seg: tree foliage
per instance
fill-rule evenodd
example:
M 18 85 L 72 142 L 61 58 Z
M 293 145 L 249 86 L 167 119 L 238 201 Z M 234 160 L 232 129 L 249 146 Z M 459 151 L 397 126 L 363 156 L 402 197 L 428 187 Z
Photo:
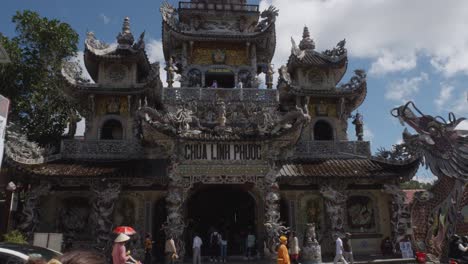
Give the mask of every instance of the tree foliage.
M 16 36 L 9 38 L 0 33 L 0 42 L 8 52 L 11 60 L 11 64 L 0 65 L 0 93 L 11 100 L 11 110 L 9 119 L 20 126 L 29 139 L 37 142 L 42 145 L 57 143 L 65 129 L 70 114 L 74 112 L 74 106 L 62 90 L 65 84 L 65 80 L 61 75 L 61 67 L 63 60 L 76 55 L 77 51 L 78 35 L 69 25 L 58 20 L 41 17 L 38 13 L 30 11 L 17 12 L 11 20 L 16 26 Z
M 404 189 L 423 189 L 427 190 L 433 186 L 433 183 L 428 183 L 420 182 L 415 180 L 411 180 L 407 182 L 401 184 L 401 188 Z
M 27 241 L 25 235 L 23 235 L 20 231 L 16 230 L 13 230 L 3 235 L 4 242 L 14 243 L 19 244 L 27 244 Z

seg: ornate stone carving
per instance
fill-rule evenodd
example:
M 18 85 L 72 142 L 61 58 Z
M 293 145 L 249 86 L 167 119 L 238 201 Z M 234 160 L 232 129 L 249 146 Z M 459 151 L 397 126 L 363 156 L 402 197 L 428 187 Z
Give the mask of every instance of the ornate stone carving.
M 396 185 L 384 184 L 384 191 L 392 196 L 392 214 L 391 218 L 392 232 L 392 240 L 393 248 L 395 249 L 399 248 L 399 242 L 405 238 L 408 228 L 408 224 L 410 221 L 410 213 L 405 203 L 406 194 Z
M 315 232 L 315 223 L 307 223 L 306 226 L 307 226 L 306 231 L 306 241 L 303 247 L 302 252 L 302 256 L 305 263 L 312 264 L 317 264 L 322 263 L 321 251 L 321 247 L 317 240 Z
M 440 191 L 440 197 L 434 203 L 420 203 L 416 200 L 412 209 L 424 212 L 431 211 L 427 216 L 428 220 L 425 224 L 418 223 L 416 234 L 420 232 L 426 232 L 425 238 L 420 236 L 415 239 L 426 241 L 427 251 L 440 258 L 446 255 L 448 250 L 448 239 L 455 233 L 457 224 L 459 206 L 464 189 L 468 179 L 466 164 L 468 164 L 468 142 L 467 131 L 455 129 L 465 118 L 457 119 L 453 113 L 449 113 L 448 121 L 439 116 L 435 117 L 422 113 L 411 101 L 392 110 L 391 114 L 413 128 L 418 133 L 412 136 L 406 129 L 403 134 L 404 145 L 413 157 L 420 158 L 439 180 L 435 184 L 431 191 Z M 453 181 L 451 189 L 447 190 L 445 185 Z
M 331 50 L 326 50 L 322 53 L 325 55 L 333 58 L 338 57 L 345 55 L 346 55 L 347 51 L 345 47 L 346 41 L 344 38 L 343 40 L 337 43 L 336 47 Z
M 51 184 L 48 183 L 46 184 L 43 183 L 38 185 L 31 188 L 28 192 L 26 196 L 22 212 L 20 223 L 18 227 L 27 237 L 30 241 L 36 229 L 39 222 L 38 208 L 39 204 L 39 200 L 41 197 L 50 194 Z
M 94 184 L 90 186 L 93 193 L 92 204 L 92 220 L 95 225 L 95 234 L 98 247 L 106 252 L 111 248 L 112 244 L 111 236 L 112 222 L 111 218 L 113 213 L 115 202 L 119 196 L 121 189 L 121 184 L 117 183 L 107 183 L 106 185 L 98 184 Z
M 287 233 L 289 228 L 285 227 L 282 222 L 278 221 L 280 220 L 279 202 L 280 198 L 279 187 L 276 181 L 278 175 L 279 169 L 274 165 L 266 175 L 264 181 L 265 219 L 264 225 L 266 230 L 266 242 L 265 246 L 266 250 L 265 255 L 268 257 L 275 257 L 276 248 L 279 243 L 279 237 Z
M 343 191 L 339 191 L 335 189 L 330 186 L 325 185 L 321 187 L 320 192 L 325 199 L 326 210 L 330 221 L 331 227 L 332 237 L 336 236 L 336 235 L 344 233 L 345 205 L 347 197 Z M 343 186 L 339 189 L 344 189 Z
M 354 117 L 353 117 L 354 119 L 352 123 L 353 124 L 355 125 L 355 131 L 358 141 L 363 141 L 364 131 L 363 127 L 364 125 L 363 120 L 363 116 L 358 111 Z
M 175 74 L 176 70 L 174 64 L 173 59 L 171 56 L 167 62 L 166 61 L 166 65 L 165 69 L 167 74 L 167 79 L 168 87 L 171 88 L 173 87 L 173 84 L 175 80 Z
M 265 10 L 261 13 L 261 17 L 262 19 L 257 26 L 257 31 L 263 31 L 270 27 L 272 24 L 273 26 L 279 13 L 279 11 L 276 7 L 272 6 L 269 6 L 269 8 Z

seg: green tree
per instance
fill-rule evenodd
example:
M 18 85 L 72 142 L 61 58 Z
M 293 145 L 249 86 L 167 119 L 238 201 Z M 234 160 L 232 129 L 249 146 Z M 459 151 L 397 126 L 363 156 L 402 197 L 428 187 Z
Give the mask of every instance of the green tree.
M 57 143 L 66 128 L 70 114 L 74 113 L 75 107 L 63 91 L 65 81 L 61 74 L 61 66 L 63 61 L 76 55 L 77 51 L 78 35 L 69 25 L 58 20 L 41 17 L 38 13 L 30 11 L 17 12 L 11 20 L 16 26 L 16 36 L 10 39 L 0 33 L 0 42 L 5 48 L 9 54 L 12 63 L 0 66 L 0 93 L 11 100 L 11 110 L 9 119 L 20 126 L 29 139 L 44 145 Z
M 414 180 L 410 180 L 410 181 L 402 183 L 401 186 L 402 189 L 425 189 L 427 190 L 433 186 L 433 184 L 431 183 L 427 183 L 421 182 Z

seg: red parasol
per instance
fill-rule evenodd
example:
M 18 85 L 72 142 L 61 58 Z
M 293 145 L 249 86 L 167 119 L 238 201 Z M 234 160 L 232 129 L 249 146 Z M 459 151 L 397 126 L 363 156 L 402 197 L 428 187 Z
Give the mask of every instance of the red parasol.
M 115 228 L 114 228 L 113 232 L 117 234 L 121 234 L 122 233 L 126 235 L 132 235 L 136 233 L 136 232 L 132 227 L 128 226 L 119 226 Z

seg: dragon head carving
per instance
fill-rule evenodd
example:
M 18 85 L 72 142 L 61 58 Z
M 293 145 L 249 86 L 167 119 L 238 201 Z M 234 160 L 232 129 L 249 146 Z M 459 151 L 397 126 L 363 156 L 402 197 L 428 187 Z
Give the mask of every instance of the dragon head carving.
M 447 176 L 456 178 L 468 182 L 468 131 L 458 130 L 454 129 L 466 118 L 461 118 L 457 119 L 453 113 L 450 113 L 448 121 L 439 116 L 433 117 L 434 116 L 423 114 L 411 101 L 403 105 L 394 109 L 390 112 L 393 116 L 399 118 L 403 125 L 407 124 L 417 132 L 417 135 L 410 134 L 406 128 L 403 134 L 403 139 L 408 148 L 423 157 L 425 163 L 437 177 Z

